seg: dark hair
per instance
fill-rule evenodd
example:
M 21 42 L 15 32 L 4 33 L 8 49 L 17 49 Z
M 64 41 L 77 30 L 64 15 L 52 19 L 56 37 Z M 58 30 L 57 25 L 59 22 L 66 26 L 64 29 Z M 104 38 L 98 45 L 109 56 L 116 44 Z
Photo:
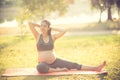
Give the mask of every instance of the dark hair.
M 43 20 L 42 22 L 45 22 L 48 26 L 50 29 L 49 31 L 48 29 L 48 35 L 51 35 L 51 28 L 50 27 L 51 23 L 47 20 Z

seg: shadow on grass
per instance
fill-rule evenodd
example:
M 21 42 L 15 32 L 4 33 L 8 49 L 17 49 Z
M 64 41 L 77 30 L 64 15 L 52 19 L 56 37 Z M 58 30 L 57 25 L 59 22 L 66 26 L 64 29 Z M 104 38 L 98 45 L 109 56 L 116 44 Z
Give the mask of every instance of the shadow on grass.
M 55 78 L 56 77 L 50 76 L 36 76 L 32 77 L 34 76 L 30 76 L 23 79 L 24 80 L 47 80 L 51 78 Z
M 112 65 L 115 66 L 110 69 L 110 73 L 108 77 L 112 80 L 120 80 L 120 59 L 114 64 Z
M 1 50 L 9 46 L 14 45 L 15 45 L 20 42 L 26 38 L 26 36 L 14 36 L 12 41 L 11 39 L 11 42 L 6 43 L 8 42 L 0 44 L 0 53 L 1 51 Z M 8 39 L 9 39 L 9 38 L 8 37 Z
M 24 77 L 24 76 L 17 76 L 17 77 L 7 77 L 8 80 L 10 79 L 10 80 L 79 80 L 81 78 L 76 75 L 76 76 L 70 76 L 70 75 L 62 75 L 62 76 L 27 76 L 27 77 Z M 4 78 L 1 78 L 0 80 L 2 79 L 4 79 Z M 5 78 L 6 79 L 6 78 Z
M 1 50 L 8 46 L 8 44 L 6 43 L 4 43 L 0 45 L 0 53 L 1 51 Z
M 77 80 L 84 79 L 84 80 L 88 78 L 90 78 L 90 76 L 86 75 L 87 76 L 83 75 L 61 75 L 63 76 L 59 75 L 61 76 L 42 76 L 28 77 L 27 77 L 22 80 Z M 95 79 L 95 76 L 94 77 Z M 93 78 L 93 77 L 92 76 L 92 78 Z
M 0 63 L 0 75 L 2 75 L 4 73 L 5 69 L 4 67 L 6 66 L 2 63 Z M 2 65 L 2 69 L 1 67 Z
M 80 79 L 84 80 L 88 80 L 86 79 L 90 80 L 94 80 L 92 79 L 97 80 L 99 80 L 99 76 L 97 75 L 79 75 L 75 74 L 77 75 L 67 75 L 53 76 L 41 76 L 27 77 L 22 80 L 82 80 Z
M 50 80 L 48 79 L 53 80 L 64 80 L 62 79 L 66 80 L 70 80 L 69 79 L 70 76 L 62 75 L 64 76 L 60 76 L 56 75 L 58 76 L 33 76 L 35 77 L 31 76 L 27 77 L 22 80 Z

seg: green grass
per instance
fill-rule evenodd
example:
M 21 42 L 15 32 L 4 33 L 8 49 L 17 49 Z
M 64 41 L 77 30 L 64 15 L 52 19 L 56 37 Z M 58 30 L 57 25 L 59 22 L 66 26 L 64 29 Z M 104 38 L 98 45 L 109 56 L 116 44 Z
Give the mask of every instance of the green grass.
M 59 39 L 55 42 L 55 51 L 57 56 L 61 58 L 67 59 L 67 60 L 75 62 L 86 65 L 91 65 L 95 66 L 101 64 L 105 59 L 107 62 L 107 66 L 105 67 L 109 74 L 107 78 L 109 80 L 119 80 L 120 78 L 119 74 L 120 74 L 120 35 L 95 35 L 91 36 L 65 36 Z M 34 36 L 0 36 L 0 74 L 2 74 L 6 68 L 15 68 L 32 67 L 30 68 L 36 67 L 37 63 L 37 57 L 36 42 L 33 37 Z M 73 75 L 71 76 L 65 76 L 59 77 L 61 76 L 53 77 L 27 77 L 11 78 L 7 79 L 10 80 L 42 80 L 45 78 L 48 80 L 68 80 L 69 77 L 70 79 L 71 80 L 77 80 L 78 77 L 81 78 L 86 78 L 82 80 L 98 80 L 98 78 L 94 79 L 89 79 L 92 77 L 88 75 L 86 76 L 79 76 Z

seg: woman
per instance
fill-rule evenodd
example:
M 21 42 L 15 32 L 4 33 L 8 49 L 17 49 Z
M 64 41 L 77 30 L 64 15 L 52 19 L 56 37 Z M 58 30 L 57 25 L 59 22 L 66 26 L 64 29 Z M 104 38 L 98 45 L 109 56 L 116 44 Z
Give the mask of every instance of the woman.
M 54 54 L 53 50 L 54 48 L 54 42 L 59 38 L 63 36 L 66 32 L 66 30 L 64 30 L 53 28 L 50 27 L 50 22 L 46 20 L 44 20 L 40 23 L 42 24 L 40 25 L 33 23 L 29 22 L 29 26 L 32 33 L 37 42 L 36 47 L 37 45 L 38 57 L 38 62 L 39 62 L 37 66 L 37 68 L 38 72 L 43 73 L 58 71 L 69 70 L 75 69 L 76 70 L 86 70 L 101 71 L 105 65 L 106 64 L 105 60 L 101 65 L 95 67 L 91 66 L 86 66 L 72 62 L 71 62 L 57 58 L 56 57 Z M 35 27 L 41 28 L 40 29 L 41 33 L 38 32 Z M 55 31 L 59 33 L 53 34 L 51 34 L 51 31 Z

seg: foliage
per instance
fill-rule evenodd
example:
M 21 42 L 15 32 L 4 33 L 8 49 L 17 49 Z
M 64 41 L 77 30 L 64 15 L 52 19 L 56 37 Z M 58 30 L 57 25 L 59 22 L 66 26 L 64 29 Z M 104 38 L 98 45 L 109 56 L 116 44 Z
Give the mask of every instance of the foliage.
M 7 7 L 17 6 L 18 4 L 18 0 L 0 0 L 0 7 L 6 6 Z
M 108 18 L 107 20 L 113 21 L 112 20 L 112 16 L 111 9 L 113 5 L 118 4 L 119 0 L 115 1 L 117 0 L 91 0 L 91 4 L 93 8 L 98 8 L 96 9 L 100 10 L 100 15 L 106 8 L 107 10 L 108 16 L 107 14 Z M 119 8 L 118 5 L 117 8 Z M 101 14 L 100 17 L 101 18 Z M 101 21 L 101 19 L 99 20 Z
M 4 22 L 6 19 L 6 21 L 10 21 L 14 19 L 17 13 L 16 10 L 12 9 L 14 8 L 12 7 L 18 7 L 19 3 L 19 0 L 0 0 L 0 12 L 1 10 L 0 15 L 0 23 Z M 15 8 L 15 9 L 16 9 L 17 8 Z
M 117 7 L 120 8 L 120 0 L 117 0 L 116 3 Z
M 40 20 L 46 18 L 48 16 L 49 16 L 54 12 L 58 13 L 60 15 L 66 14 L 64 13 L 67 11 L 68 3 L 67 5 L 65 0 L 51 0 L 53 1 L 49 0 L 21 0 L 21 6 L 22 6 L 19 13 L 19 16 L 17 16 L 17 20 L 19 23 L 20 28 L 21 26 L 21 33 L 25 33 L 24 32 L 23 30 L 24 26 L 23 22 L 26 20 Z
M 28 10 L 27 14 L 28 13 L 31 13 L 31 16 L 30 17 L 34 18 L 38 18 L 38 17 L 42 19 L 43 19 L 47 16 L 51 16 L 49 15 L 53 12 L 58 12 L 60 16 L 61 15 L 65 14 L 65 13 L 67 10 L 68 5 L 67 5 L 65 0 L 51 0 L 53 1 L 49 0 L 22 0 L 22 4 L 20 4 L 24 7 L 25 11 Z
M 96 8 L 96 9 L 100 10 L 100 16 L 99 21 L 101 24 L 101 15 L 102 13 L 105 9 L 104 2 L 101 0 L 91 0 L 91 2 L 92 8 Z
M 116 3 L 118 10 L 118 14 L 120 18 L 120 0 L 117 0 Z

